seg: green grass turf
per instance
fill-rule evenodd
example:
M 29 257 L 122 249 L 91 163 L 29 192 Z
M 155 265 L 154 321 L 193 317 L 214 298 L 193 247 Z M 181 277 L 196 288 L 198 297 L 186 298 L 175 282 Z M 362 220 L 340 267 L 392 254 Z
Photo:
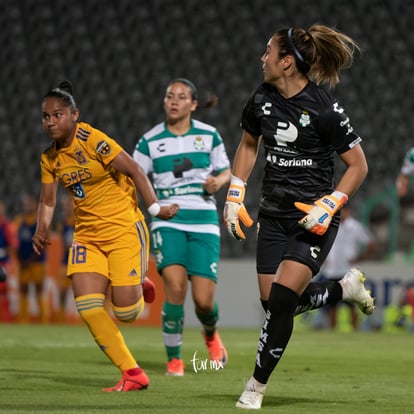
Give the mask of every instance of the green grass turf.
M 222 370 L 216 371 L 212 369 L 194 371 L 191 360 L 195 352 L 203 361 L 207 356 L 199 329 L 185 328 L 183 355 L 187 367 L 185 377 L 165 377 L 165 356 L 159 328 L 121 327 L 132 352 L 151 379 L 150 387 L 146 391 L 107 394 L 101 391 L 102 387 L 114 385 L 120 379 L 120 374 L 97 347 L 85 326 L 0 325 L 0 413 L 14 414 L 27 413 L 62 414 L 114 413 L 127 414 L 166 413 L 170 414 L 187 413 L 240 413 L 246 411 L 235 408 L 235 403 L 253 369 L 259 329 L 221 329 L 221 336 L 229 351 L 229 364 Z M 300 414 L 319 413 L 369 414 L 396 413 L 412 413 L 414 397 L 414 335 L 406 332 L 394 333 L 366 332 L 337 333 L 296 329 L 285 355 L 270 379 L 261 412 Z

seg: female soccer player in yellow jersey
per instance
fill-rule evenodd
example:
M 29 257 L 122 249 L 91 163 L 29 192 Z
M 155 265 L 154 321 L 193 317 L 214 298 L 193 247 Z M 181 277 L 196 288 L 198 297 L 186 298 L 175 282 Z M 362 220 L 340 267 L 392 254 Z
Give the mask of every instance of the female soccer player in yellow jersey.
M 59 87 L 51 90 L 44 96 L 42 104 L 44 130 L 54 142 L 41 154 L 41 189 L 36 230 L 32 240 L 35 252 L 40 254 L 48 243 L 48 231 L 55 210 L 58 181 L 71 193 L 74 206 L 75 224 L 73 243 L 69 251 L 67 274 L 71 279 L 76 304 L 79 314 L 88 327 L 98 345 L 112 362 L 122 373 L 122 379 L 113 387 L 103 389 L 107 392 L 122 392 L 148 388 L 149 379 L 129 350 L 120 331 L 103 306 L 110 285 L 113 314 L 121 322 L 133 322 L 138 318 L 144 307 L 142 287 L 146 273 L 149 248 L 149 237 L 143 214 L 138 207 L 136 191 L 140 194 L 149 213 L 162 219 L 171 219 L 179 209 L 177 204 L 160 206 L 149 180 L 141 168 L 116 141 L 88 124 L 79 121 L 80 114 L 72 94 L 71 82 L 62 82 Z

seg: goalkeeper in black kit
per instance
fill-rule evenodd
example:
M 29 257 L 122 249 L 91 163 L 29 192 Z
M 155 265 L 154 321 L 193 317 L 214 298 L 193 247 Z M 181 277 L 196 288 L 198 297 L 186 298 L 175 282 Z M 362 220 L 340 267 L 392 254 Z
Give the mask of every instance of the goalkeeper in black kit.
M 334 87 L 339 81 L 339 72 L 352 64 L 354 53 L 360 49 L 354 40 L 342 33 L 324 25 L 314 25 L 307 30 L 294 28 L 280 30 L 271 37 L 262 58 L 264 81 L 249 98 L 243 111 L 241 124 L 243 129 L 242 137 L 233 162 L 232 176 L 224 211 L 224 219 L 229 233 L 236 239 L 241 240 L 245 238 L 240 222 L 247 226 L 254 224 L 243 203 L 248 179 L 255 164 L 260 142 L 264 145 L 266 161 L 257 225 L 256 264 L 261 302 L 267 314 L 260 335 L 253 374 L 236 404 L 239 408 L 260 409 L 268 380 L 287 347 L 293 328 L 294 315 L 344 300 L 356 303 L 364 314 L 372 314 L 375 302 L 364 286 L 364 275 L 357 269 L 350 269 L 340 281 L 310 282 L 319 270 L 329 252 L 337 234 L 341 208 L 357 190 L 365 179 L 368 169 L 360 137 L 355 133 L 343 108 L 320 84 Z M 334 162 L 335 152 L 345 165 L 345 172 L 336 184 L 334 177 Z

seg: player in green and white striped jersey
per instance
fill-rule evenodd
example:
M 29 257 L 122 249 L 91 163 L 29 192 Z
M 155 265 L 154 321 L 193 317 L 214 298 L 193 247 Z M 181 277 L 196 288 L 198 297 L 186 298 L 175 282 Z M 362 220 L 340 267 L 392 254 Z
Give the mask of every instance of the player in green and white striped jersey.
M 406 152 L 402 166 L 399 174 L 397 178 L 396 183 L 397 192 L 400 197 L 407 195 L 409 188 L 410 177 L 414 177 L 414 146 Z
M 152 251 L 156 260 L 158 270 L 163 278 L 166 300 L 163 306 L 162 319 L 162 327 L 168 362 L 167 375 L 184 376 L 184 363 L 181 357 L 181 350 L 184 319 L 184 305 L 189 279 L 197 317 L 203 326 L 203 333 L 210 357 L 219 366 L 224 366 L 227 361 L 227 352 L 221 341 L 216 327 L 219 319 L 218 305 L 214 298 L 217 279 L 217 272 L 220 253 L 220 227 L 214 194 L 230 181 L 230 163 L 221 136 L 215 127 L 191 118 L 198 105 L 197 91 L 193 83 L 186 79 L 180 78 L 169 82 L 164 99 L 165 122 L 160 123 L 144 134 L 138 142 L 133 154 L 134 159 L 140 164 L 147 174 L 152 174 L 152 181 L 158 197 L 160 205 L 177 203 L 180 207 L 176 216 L 168 221 L 160 221 L 154 216 L 151 223 Z

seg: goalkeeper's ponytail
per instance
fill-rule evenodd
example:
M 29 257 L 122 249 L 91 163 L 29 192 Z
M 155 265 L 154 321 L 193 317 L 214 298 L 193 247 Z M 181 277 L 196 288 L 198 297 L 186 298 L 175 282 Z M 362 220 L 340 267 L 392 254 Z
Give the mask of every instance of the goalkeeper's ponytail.
M 332 88 L 339 83 L 339 75 L 342 70 L 348 68 L 352 65 L 354 58 L 355 52 L 361 52 L 361 48 L 353 39 L 341 32 L 333 28 L 324 25 L 316 24 L 306 30 L 302 28 L 292 27 L 278 31 L 275 35 L 278 39 L 279 51 L 279 58 L 282 58 L 290 54 L 294 56 L 297 68 L 302 73 L 317 84 L 323 83 Z

